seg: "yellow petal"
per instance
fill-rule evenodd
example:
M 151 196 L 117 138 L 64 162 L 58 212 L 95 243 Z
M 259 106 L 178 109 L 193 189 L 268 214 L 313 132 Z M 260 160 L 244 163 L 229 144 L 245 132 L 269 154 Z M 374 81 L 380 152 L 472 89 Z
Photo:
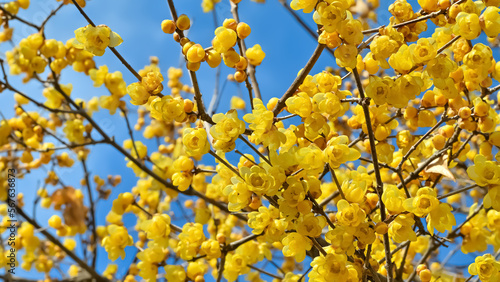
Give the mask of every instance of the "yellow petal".
M 110 40 L 109 47 L 115 47 L 120 45 L 123 41 L 123 39 L 115 32 L 111 31 L 110 36 Z

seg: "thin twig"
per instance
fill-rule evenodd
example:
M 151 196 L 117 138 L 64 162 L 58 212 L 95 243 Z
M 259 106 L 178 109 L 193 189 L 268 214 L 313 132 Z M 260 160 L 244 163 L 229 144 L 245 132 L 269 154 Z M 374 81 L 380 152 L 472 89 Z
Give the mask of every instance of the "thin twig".
M 369 100 L 366 99 L 360 77 L 358 72 L 355 67 L 352 71 L 354 75 L 357 87 L 359 91 L 360 97 L 363 101 L 361 104 L 363 108 L 370 145 L 373 163 L 377 185 L 376 191 L 379 197 L 380 214 L 382 222 L 386 219 L 385 206 L 382 200 L 383 187 L 383 183 L 380 171 L 377 153 L 373 128 L 371 122 L 369 107 Z M 389 236 L 386 232 L 383 237 L 384 239 L 384 243 L 386 259 L 387 279 L 388 282 L 393 282 L 393 277 L 391 255 Z
M 314 65 L 319 58 L 323 50 L 325 49 L 326 45 L 322 44 L 318 44 L 314 52 L 305 66 L 300 73 L 293 82 L 289 88 L 281 98 L 273 111 L 275 118 L 285 106 L 285 103 L 287 99 L 294 95 L 299 86 L 303 83 L 304 80 L 311 70 Z

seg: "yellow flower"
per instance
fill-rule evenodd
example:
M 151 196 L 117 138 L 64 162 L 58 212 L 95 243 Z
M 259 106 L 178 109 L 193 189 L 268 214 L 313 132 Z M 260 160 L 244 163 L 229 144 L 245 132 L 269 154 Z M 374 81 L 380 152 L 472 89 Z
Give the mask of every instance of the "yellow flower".
M 314 144 L 312 144 L 307 147 L 300 148 L 296 155 L 298 162 L 299 160 L 299 165 L 307 171 L 314 172 L 321 172 L 324 167 L 323 156 L 323 151 Z
M 476 257 L 474 263 L 470 264 L 468 268 L 468 272 L 472 275 L 478 275 L 481 281 L 497 281 L 500 277 L 499 273 L 500 269 L 500 263 L 496 261 L 496 259 L 490 254 L 484 254 L 486 255 Z
M 207 257 L 207 259 L 218 258 L 221 256 L 221 248 L 219 242 L 213 239 L 210 239 L 202 243 L 201 248 L 201 254 L 205 254 Z
M 381 78 L 377 76 L 370 76 L 370 82 L 366 88 L 366 93 L 368 97 L 372 98 L 377 105 L 382 105 L 386 103 L 389 96 L 392 96 L 394 81 L 388 77 Z
M 480 21 L 478 15 L 474 13 L 459 12 L 456 18 L 456 23 L 453 28 L 453 33 L 456 35 L 460 35 L 464 38 L 468 40 L 472 40 L 476 38 L 480 35 L 481 31 Z
M 75 120 L 68 120 L 65 127 L 63 131 L 70 142 L 79 144 L 83 143 L 85 139 L 84 136 L 85 131 L 85 127 L 83 124 L 82 120 L 78 119 L 73 119 Z
M 223 27 L 220 27 L 215 30 L 215 38 L 214 38 L 212 43 L 214 48 L 217 53 L 224 53 L 226 52 L 232 47 L 236 44 L 237 36 L 236 32 L 234 30 Z
M 433 80 L 435 87 L 442 89 L 446 87 L 446 79 L 450 78 L 449 74 L 457 69 L 457 64 L 453 61 L 445 54 L 441 54 L 436 57 L 430 60 L 427 65 L 426 71 Z
M 264 105 L 260 99 L 254 98 L 254 108 L 252 113 L 247 114 L 242 118 L 248 123 L 250 123 L 249 127 L 253 130 L 253 132 L 250 138 L 251 142 L 258 144 L 262 143 L 265 147 L 269 146 L 271 150 L 279 147 L 281 143 L 285 143 L 286 139 L 285 135 L 279 131 L 273 123 L 274 119 L 274 115 L 272 111 L 268 110 Z
M 134 105 L 144 105 L 148 100 L 150 96 L 150 94 L 143 85 L 143 84 L 135 82 L 135 83 L 130 84 L 127 88 L 127 93 L 130 95 L 131 99 L 131 103 Z
M 79 267 L 75 265 L 71 265 L 68 270 L 68 274 L 72 277 L 76 277 L 78 275 L 79 271 Z
M 224 277 L 229 281 L 233 281 L 237 280 L 239 275 L 246 273 L 251 269 L 248 266 L 249 263 L 247 255 L 238 253 L 234 253 L 236 254 L 228 254 L 226 257 L 226 266 L 223 273 Z
M 348 106 L 342 103 L 341 103 L 340 99 L 338 95 L 331 92 L 324 93 L 318 93 L 313 96 L 313 108 L 315 112 L 318 112 L 323 114 L 327 114 L 330 119 L 338 118 L 342 115 L 348 110 Z
M 253 192 L 260 196 L 264 195 L 273 196 L 277 193 L 279 189 L 285 180 L 285 175 L 278 167 L 272 166 L 266 163 L 259 165 L 260 166 L 255 165 L 250 168 L 245 166 L 240 168 L 240 173 L 242 177 L 248 185 L 248 189 Z
M 341 68 L 342 67 L 353 69 L 356 67 L 357 61 L 358 50 L 356 46 L 357 45 L 347 44 L 343 44 L 337 48 L 334 52 L 334 53 L 336 60 L 337 66 L 338 64 Z
M 400 214 L 389 224 L 389 228 L 388 232 L 392 239 L 397 243 L 401 243 L 407 240 L 416 241 L 417 237 L 415 232 L 412 227 L 415 222 L 411 214 Z
M 416 197 L 414 197 L 407 199 L 403 202 L 403 207 L 408 211 L 420 217 L 424 217 L 432 211 L 439 206 L 439 201 L 436 196 L 436 192 L 430 187 L 423 187 L 418 190 Z
M 346 180 L 342 183 L 341 188 L 345 196 L 347 201 L 351 203 L 360 203 L 364 201 L 364 198 L 368 187 L 367 186 L 366 181 L 360 181 L 360 179 L 354 179 L 351 181 Z
M 311 264 L 312 269 L 308 276 L 311 281 L 348 281 L 349 275 L 350 277 L 350 272 L 347 267 L 347 258 L 345 254 L 333 254 L 329 253 L 325 256 L 319 256 L 315 257 Z
M 125 253 L 124 248 L 133 244 L 133 238 L 128 233 L 127 227 L 122 226 L 118 226 L 113 224 L 106 227 L 109 235 L 102 239 L 102 244 L 108 254 L 108 258 L 113 261 L 117 259 L 118 257 L 125 258 Z
M 340 254 L 344 253 L 348 255 L 354 254 L 355 249 L 353 244 L 354 240 L 354 236 L 353 227 L 350 227 L 341 225 L 337 225 L 335 229 L 328 231 L 325 236 L 325 240 L 331 244 L 331 247 L 335 253 Z
M 58 91 L 52 87 L 48 87 L 50 88 L 46 88 L 42 91 L 43 96 L 47 98 L 47 101 L 43 104 L 46 106 L 50 108 L 54 108 L 55 109 L 60 107 L 62 103 L 62 102 L 65 98 L 61 95 L 59 91 Z M 66 95 L 70 97 L 73 88 L 72 84 L 68 84 L 66 85 L 61 85 L 61 88 Z
M 166 214 L 155 214 L 152 218 L 143 222 L 142 223 L 140 228 L 145 231 L 148 239 L 156 240 L 157 239 L 163 239 L 167 238 L 170 233 L 170 226 L 171 218 Z
M 279 218 L 279 210 L 272 206 L 271 205 L 269 209 L 263 206 L 260 206 L 257 212 L 251 212 L 248 217 L 249 217 L 248 222 L 248 226 L 253 229 L 252 233 L 256 234 L 260 234 L 271 224 L 274 219 Z
M 186 280 L 186 273 L 183 266 L 177 265 L 167 265 L 164 267 L 165 271 L 165 278 L 169 281 L 177 282 L 181 282 Z
M 348 141 L 348 137 L 344 135 L 338 137 L 334 137 L 327 143 L 327 147 L 324 150 L 324 155 L 326 159 L 330 165 L 332 169 L 339 168 L 341 164 L 343 164 L 350 161 L 354 161 L 358 159 L 361 155 L 359 151 L 355 149 L 347 147 Z
M 162 83 L 164 79 L 163 76 L 157 68 L 156 70 L 150 71 L 146 73 L 146 74 L 142 76 L 142 80 L 141 82 L 148 92 L 152 94 L 156 94 L 160 93 L 163 89 L 163 87 Z
M 361 222 L 355 229 L 354 235 L 358 240 L 361 244 L 371 244 L 375 241 L 376 237 L 375 232 L 372 225 L 370 223 L 366 222 Z
M 484 11 L 479 20 L 482 28 L 485 33 L 488 37 L 497 37 L 500 32 L 500 11 L 499 7 L 489 6 Z
M 474 157 L 474 165 L 468 168 L 467 172 L 470 178 L 476 182 L 480 186 L 485 186 L 491 184 L 500 184 L 500 166 L 492 161 L 487 161 L 486 157 L 480 154 L 479 154 Z
M 123 215 L 131 205 L 134 201 L 134 197 L 131 192 L 126 192 L 118 195 L 118 197 L 114 200 L 113 201 L 111 210 L 115 213 L 119 215 Z
M 453 227 L 456 223 L 454 216 L 452 213 L 453 208 L 449 204 L 445 203 L 440 203 L 438 207 L 431 211 L 427 219 L 428 221 L 427 228 L 430 234 L 433 235 L 435 229 L 442 233 L 446 231 L 446 230 L 451 231 Z
M 397 18 L 399 22 L 402 22 L 407 21 L 412 19 L 414 14 L 412 7 L 412 5 L 405 0 L 395 0 L 394 3 L 389 6 L 389 12 Z
M 297 262 L 302 262 L 305 258 L 306 252 L 312 248 L 312 243 L 310 239 L 303 235 L 299 233 L 295 232 L 290 232 L 284 239 L 283 237 L 282 243 L 284 246 L 282 250 L 284 257 L 294 257 Z
M 382 195 L 382 199 L 386 207 L 390 214 L 399 214 L 405 210 L 403 206 L 403 202 L 405 201 L 406 197 L 404 191 L 401 190 L 396 187 L 398 186 L 392 185 L 388 185 L 384 187 L 384 191 Z
M 178 122 L 184 121 L 188 117 L 184 109 L 184 100 L 180 97 L 173 97 L 169 95 L 166 95 L 162 97 L 157 97 L 152 100 L 150 104 L 152 117 L 158 120 L 162 121 L 171 122 L 174 120 Z
M 188 171 L 183 171 L 185 172 L 177 172 L 172 175 L 173 184 L 177 186 L 180 191 L 185 191 L 188 189 L 192 182 L 193 178 L 192 173 Z
M 485 196 L 483 201 L 485 208 L 488 208 L 493 207 L 495 210 L 500 211 L 500 185 L 491 185 L 488 190 L 488 192 Z
M 326 226 L 327 222 L 325 217 L 321 216 L 316 216 L 312 213 L 309 213 L 305 215 L 300 217 L 296 224 L 296 228 L 299 233 L 305 236 L 314 237 L 319 237 L 321 234 L 324 227 Z
M 111 47 L 115 47 L 121 44 L 123 41 L 119 35 L 111 30 L 108 26 L 102 25 L 95 27 L 88 25 L 88 26 L 80 28 L 75 31 L 75 39 L 73 42 L 73 47 L 85 50 L 97 56 L 102 56 L 108 46 Z
M 316 10 L 313 15 L 313 19 L 318 25 L 322 25 L 327 32 L 333 32 L 337 31 L 342 20 L 343 20 L 347 17 L 346 9 L 350 7 L 347 2 L 348 1 L 343 0 L 339 1 L 329 1 L 330 5 L 328 2 L 321 2 L 316 6 Z
M 302 201 L 304 200 L 307 192 L 307 187 L 305 181 L 298 180 L 300 179 L 291 175 L 290 177 L 288 177 L 286 182 L 287 186 L 285 191 L 283 191 L 282 196 L 285 200 L 286 204 L 295 207 Z
M 430 0 L 418 0 L 418 4 L 422 7 L 422 9 L 428 12 L 432 12 L 438 10 L 438 1 Z
M 370 45 L 370 49 L 372 53 L 373 58 L 378 62 L 380 66 L 386 69 L 390 67 L 386 60 L 388 58 L 393 54 L 398 51 L 400 45 L 398 42 L 387 35 L 383 35 L 375 38 Z
M 226 114 L 221 114 L 223 113 L 215 114 L 212 118 L 216 124 L 210 128 L 210 135 L 215 139 L 214 149 L 222 149 L 228 147 L 223 145 L 226 143 L 233 143 L 239 136 L 245 132 L 245 123 L 238 118 L 237 110 L 231 110 Z
M 312 107 L 311 99 L 310 98 L 306 92 L 301 92 L 294 96 L 293 96 L 286 100 L 287 110 L 289 112 L 293 114 L 296 114 L 302 117 L 307 117 L 311 115 Z
M 232 212 L 237 212 L 244 208 L 249 204 L 250 204 L 252 193 L 248 188 L 247 184 L 236 180 L 232 185 L 229 185 L 224 188 L 223 192 L 228 198 L 228 210 Z
M 183 132 L 182 140 L 186 153 L 190 156 L 201 156 L 207 153 L 210 149 L 210 145 L 207 139 L 207 134 L 204 128 L 186 128 Z
M 363 41 L 364 35 L 362 34 L 363 26 L 362 28 L 362 23 L 358 20 L 351 19 L 347 19 L 343 21 L 342 21 L 340 25 L 340 31 L 339 29 L 340 36 L 344 39 L 347 44 L 355 45 L 359 44 Z
M 295 10 L 298 10 L 303 9 L 304 14 L 305 13 L 309 13 L 313 11 L 315 6 L 318 1 L 319 0 L 294 0 L 290 3 L 290 7 Z
M 261 64 L 266 55 L 264 51 L 263 53 L 261 46 L 259 44 L 255 44 L 254 46 L 246 50 L 246 56 L 250 64 L 257 66 Z
M 390 56 L 389 61 L 390 66 L 396 71 L 402 74 L 404 74 L 408 72 L 414 65 L 411 50 L 408 46 L 403 44 L 398 50 L 397 52 Z
M 433 39 L 424 38 L 420 38 L 417 42 L 417 44 L 412 44 L 409 48 L 414 62 L 417 64 L 425 63 L 430 60 L 434 58 L 437 54 L 437 50 L 435 42 Z
M 198 223 L 194 223 L 188 222 L 183 226 L 182 231 L 178 236 L 180 241 L 177 246 L 176 250 L 179 254 L 180 258 L 184 260 L 191 260 L 197 253 L 201 245 L 205 240 L 205 236 L 203 232 L 203 225 Z
M 366 216 L 364 210 L 361 209 L 358 204 L 350 204 L 346 200 L 342 199 L 337 203 L 337 207 L 338 211 L 336 215 L 336 218 L 340 225 L 356 227 L 361 223 L 364 222 Z
M 108 67 L 105 65 L 101 66 L 100 65 L 99 69 L 92 69 L 89 71 L 89 75 L 92 80 L 94 81 L 94 87 L 99 87 L 103 84 L 104 84 L 106 77 L 108 73 Z

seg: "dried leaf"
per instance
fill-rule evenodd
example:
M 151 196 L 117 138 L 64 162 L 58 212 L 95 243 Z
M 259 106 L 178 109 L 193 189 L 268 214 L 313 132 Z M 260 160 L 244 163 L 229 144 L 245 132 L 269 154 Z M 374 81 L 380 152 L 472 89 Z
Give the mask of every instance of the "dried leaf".
M 65 224 L 69 225 L 70 226 L 80 226 L 85 224 L 85 221 L 88 209 L 83 204 L 83 202 L 79 201 L 74 201 L 76 202 L 69 203 L 67 204 L 63 213 Z
M 57 190 L 51 195 L 51 200 L 56 206 L 60 206 L 64 205 L 64 210 L 63 215 L 65 224 L 72 226 L 80 226 L 85 224 L 85 220 L 88 212 L 88 208 L 84 206 L 82 198 L 77 197 L 76 190 L 72 187 L 68 186 Z
M 449 170 L 448 165 L 448 157 L 446 154 L 444 155 L 430 163 L 424 170 L 424 172 L 429 173 L 433 173 L 440 174 L 453 180 L 454 181 L 456 181 L 456 179 L 452 172 Z
M 363 1 L 356 1 L 356 5 L 350 8 L 350 11 L 359 15 L 365 15 L 370 11 L 370 7 Z

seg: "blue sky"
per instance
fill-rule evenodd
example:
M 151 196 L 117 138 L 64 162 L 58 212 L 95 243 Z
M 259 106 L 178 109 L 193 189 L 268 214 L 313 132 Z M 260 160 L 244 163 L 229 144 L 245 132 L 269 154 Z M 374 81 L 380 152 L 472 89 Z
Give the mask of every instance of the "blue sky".
M 314 50 L 317 44 L 303 28 L 295 22 L 278 1 L 269 0 L 264 5 L 245 0 L 240 3 L 240 20 L 249 24 L 252 29 L 251 35 L 245 40 L 248 48 L 259 43 L 266 54 L 263 64 L 257 68 L 257 77 L 264 102 L 273 97 L 281 97 Z M 170 35 L 164 34 L 160 28 L 161 20 L 170 18 L 170 12 L 166 1 L 154 0 L 145 1 L 123 0 L 113 0 L 99 1 L 88 1 L 85 11 L 96 24 L 105 24 L 120 35 L 125 42 L 116 48 L 137 71 L 149 63 L 149 56 L 159 56 L 160 66 L 165 75 L 170 66 L 178 67 L 180 60 L 180 48 Z M 136 182 L 136 178 L 126 166 L 122 155 L 109 146 L 100 145 L 93 148 L 88 161 L 90 172 L 104 178 L 108 175 L 122 174 L 122 184 L 113 190 L 110 199 L 114 199 L 120 193 L 130 191 Z M 186 14 L 191 18 L 193 23 L 188 35 L 191 40 L 205 47 L 210 46 L 214 29 L 212 13 L 202 13 L 201 0 L 174 0 L 178 14 Z M 65 42 L 74 36 L 74 30 L 88 24 L 74 6 L 70 5 L 63 8 L 49 23 L 46 28 L 47 38 L 54 38 Z M 90 79 L 83 74 L 70 70 L 63 72 L 62 83 L 73 83 L 73 96 L 87 100 L 92 97 L 107 94 L 104 88 L 94 88 Z M 100 125 L 121 144 L 128 136 L 123 118 L 108 115 L 105 109 L 94 116 Z M 18 16 L 38 24 L 60 3 L 53 0 L 35 0 L 28 11 L 21 11 Z M 39 181 L 43 181 L 45 172 L 39 171 L 19 181 L 18 192 L 24 192 L 27 209 L 30 212 Z M 204 64 L 198 72 L 199 83 L 207 106 L 213 91 L 215 71 Z M 104 56 L 95 58 L 97 65 L 107 64 L 111 73 L 117 70 L 122 72 L 127 83 L 135 82 L 135 79 L 108 50 Z M 248 101 L 247 91 L 243 84 L 228 83 L 222 95 L 219 111 L 226 112 L 229 108 L 229 98 L 234 95 L 240 95 Z M 41 94 L 43 88 L 37 83 L 23 84 L 19 79 L 11 79 L 14 86 L 40 101 L 44 100 Z M 74 183 L 75 187 L 82 176 L 81 164 L 76 162 L 72 168 L 58 171 L 64 183 Z M 334 58 L 325 51 L 311 72 L 313 74 L 320 72 L 327 66 L 335 66 Z M 220 26 L 226 17 L 232 18 L 228 1 L 224 0 L 217 5 L 217 19 Z M 12 116 L 13 95 L 3 92 L 1 109 L 7 117 Z M 97 225 L 105 225 L 105 215 L 111 206 L 109 201 L 100 203 L 97 209 Z M 16 24 L 15 43 L 36 31 L 32 28 Z M 37 207 L 37 220 L 43 225 L 47 225 L 47 219 L 52 215 L 50 211 Z M 387 24 L 389 17 L 386 6 L 378 11 L 380 24 Z M 107 257 L 99 256 L 97 270 L 101 273 L 108 263 Z M 312 14 L 304 14 L 299 12 L 300 16 L 313 28 Z M 233 70 L 223 66 L 220 84 Z M 129 104 L 132 125 L 138 116 L 132 111 L 136 108 Z M 125 226 L 132 227 L 133 221 L 131 216 L 125 216 Z M 7 42 L 0 46 L 2 53 L 12 48 Z M 123 262 L 117 261 L 118 265 L 127 265 L 133 258 L 128 256 Z M 122 276 L 127 270 L 122 268 L 118 273 L 118 277 Z M 134 247 L 128 247 L 128 254 L 135 253 Z M 40 278 L 39 274 L 30 271 L 30 276 Z M 144 140 L 141 134 L 136 133 L 135 137 L 140 140 Z M 189 82 L 186 72 L 184 83 Z M 156 142 L 144 141 L 149 145 Z

